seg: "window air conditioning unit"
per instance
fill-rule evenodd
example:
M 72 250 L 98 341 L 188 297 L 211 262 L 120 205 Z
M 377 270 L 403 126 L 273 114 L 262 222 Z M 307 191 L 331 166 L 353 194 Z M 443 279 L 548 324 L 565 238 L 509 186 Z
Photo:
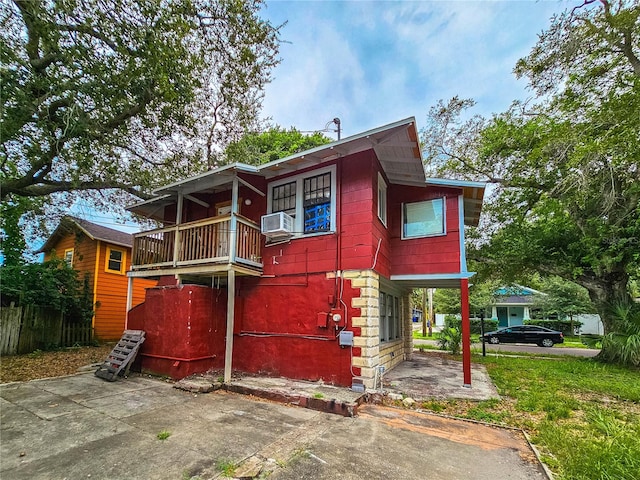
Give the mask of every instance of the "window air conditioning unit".
M 283 212 L 278 212 L 266 215 L 261 217 L 261 233 L 270 238 L 276 237 L 291 236 L 293 232 L 293 227 L 294 221 L 291 216 Z

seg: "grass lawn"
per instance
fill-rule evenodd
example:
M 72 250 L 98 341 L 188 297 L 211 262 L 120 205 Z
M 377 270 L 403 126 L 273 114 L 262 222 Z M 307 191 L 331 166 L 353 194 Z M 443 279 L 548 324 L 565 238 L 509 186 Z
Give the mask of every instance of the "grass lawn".
M 457 400 L 423 402 L 423 408 L 441 413 L 522 428 L 531 436 L 533 442 L 541 452 L 542 458 L 559 479 L 566 480 L 636 480 L 640 479 L 640 370 L 623 368 L 602 364 L 592 359 L 572 358 L 541 359 L 506 357 L 474 357 L 474 361 L 484 364 L 503 399 L 480 402 Z

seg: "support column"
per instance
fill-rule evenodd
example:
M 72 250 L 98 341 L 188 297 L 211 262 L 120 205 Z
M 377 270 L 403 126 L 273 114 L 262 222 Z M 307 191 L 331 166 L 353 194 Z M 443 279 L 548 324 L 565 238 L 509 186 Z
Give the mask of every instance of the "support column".
M 530 307 L 528 306 L 524 306 L 523 318 L 523 322 L 525 320 L 530 320 Z
M 496 306 L 492 306 L 492 317 L 490 318 L 495 319 L 493 318 L 497 319 L 498 317 L 497 311 L 497 307 Z
M 461 309 L 462 319 L 461 323 L 463 367 L 464 387 L 471 387 L 470 337 L 469 299 L 469 288 L 468 279 L 461 279 L 461 283 L 460 287 L 461 293 Z
M 233 344 L 234 319 L 235 309 L 235 271 L 231 269 L 228 272 L 228 283 L 227 288 L 228 292 L 227 307 L 226 339 L 224 371 L 224 383 L 229 383 L 231 380 L 232 366 Z
M 182 222 L 182 212 L 183 210 L 184 196 L 181 190 L 177 195 L 176 219 L 174 240 L 173 259 L 173 266 L 176 267 L 179 259 L 180 249 L 180 232 L 179 227 Z
M 128 277 L 128 283 L 127 296 L 126 303 L 125 326 L 125 330 L 129 329 L 128 328 L 128 315 L 130 310 L 132 306 L 133 282 L 133 277 Z
M 238 209 L 239 187 L 237 175 L 233 180 L 232 187 L 231 213 L 230 220 L 229 245 L 229 263 L 234 263 L 236 259 L 237 247 L 237 226 L 238 224 L 237 219 Z

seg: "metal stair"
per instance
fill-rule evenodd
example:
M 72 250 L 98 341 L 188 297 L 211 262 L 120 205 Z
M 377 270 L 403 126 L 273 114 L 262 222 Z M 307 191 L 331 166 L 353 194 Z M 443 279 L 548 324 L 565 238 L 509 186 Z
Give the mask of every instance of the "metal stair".
M 133 363 L 140 347 L 145 340 L 145 332 L 141 330 L 125 330 L 121 338 L 106 359 L 95 372 L 95 375 L 109 381 L 115 381 L 124 368 L 123 376 L 128 375 L 131 364 Z

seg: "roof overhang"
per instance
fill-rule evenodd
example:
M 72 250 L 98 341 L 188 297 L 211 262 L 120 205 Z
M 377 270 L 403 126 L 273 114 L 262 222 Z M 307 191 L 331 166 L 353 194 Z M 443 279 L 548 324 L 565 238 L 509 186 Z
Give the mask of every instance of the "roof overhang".
M 330 161 L 369 150 L 374 151 L 390 183 L 423 186 L 426 179 L 421 155 L 415 118 L 411 117 L 400 121 L 380 127 L 274 161 L 260 166 L 259 170 L 267 179 L 292 173 Z
M 426 183 L 428 185 L 450 187 L 462 189 L 464 200 L 464 224 L 470 226 L 478 226 L 483 202 L 484 194 L 487 184 L 483 182 L 436 178 L 427 178 Z
M 475 272 L 459 272 L 461 273 L 439 274 L 419 274 L 397 275 L 391 275 L 390 280 L 400 285 L 405 288 L 460 288 L 461 284 L 461 280 L 470 278 L 475 275 Z

